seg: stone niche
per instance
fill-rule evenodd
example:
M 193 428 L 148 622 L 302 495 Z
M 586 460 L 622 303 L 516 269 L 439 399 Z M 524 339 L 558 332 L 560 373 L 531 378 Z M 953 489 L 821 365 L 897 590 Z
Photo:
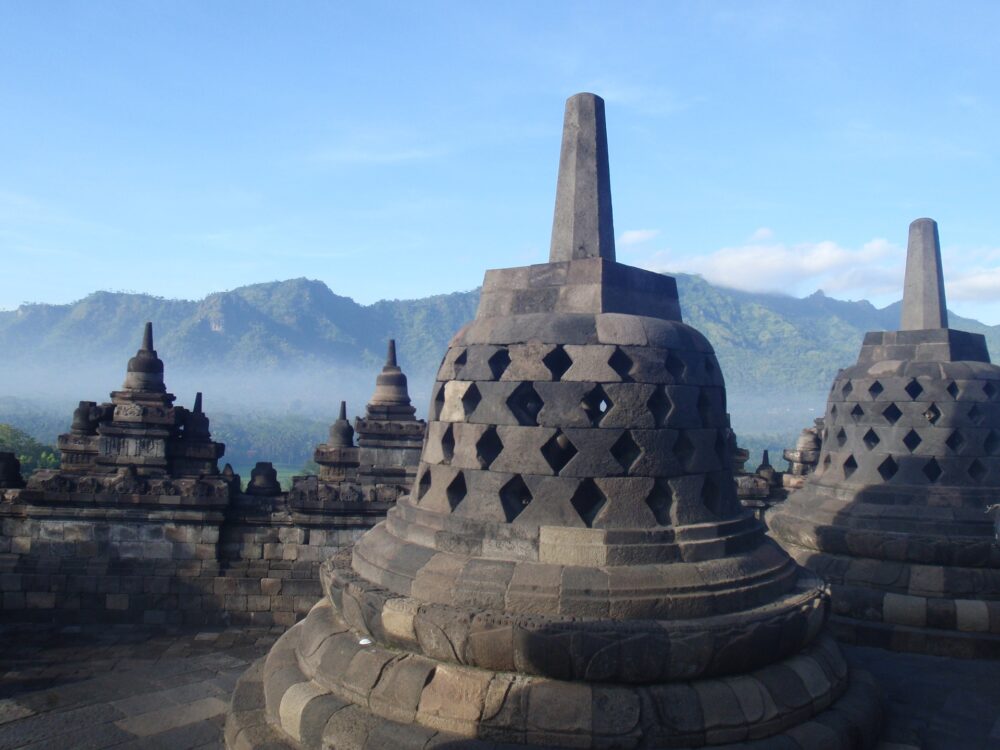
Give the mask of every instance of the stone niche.
M 828 602 L 821 580 L 789 557 L 736 498 L 724 380 L 711 345 L 700 333 L 682 322 L 674 279 L 616 263 L 603 100 L 581 93 L 567 101 L 549 264 L 487 272 L 477 317 L 454 336 L 444 356 L 431 397 L 426 438 L 412 488 L 377 526 L 321 567 L 324 596 L 237 685 L 226 729 L 228 747 L 415 748 L 581 747 L 600 748 L 867 748 L 875 744 L 881 707 L 871 677 L 848 668 L 825 626 Z

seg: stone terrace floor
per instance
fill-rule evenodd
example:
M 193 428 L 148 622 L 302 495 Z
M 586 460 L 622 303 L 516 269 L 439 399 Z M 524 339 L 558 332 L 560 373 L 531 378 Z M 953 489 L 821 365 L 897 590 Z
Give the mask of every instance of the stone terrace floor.
M 231 691 L 239 675 L 277 639 L 281 629 L 169 630 L 144 626 L 100 626 L 66 627 L 0 624 L 0 750 L 20 748 L 149 749 L 221 748 L 224 719 Z M 1000 663 L 966 661 L 892 653 L 866 648 L 844 648 L 851 662 L 876 674 L 888 696 L 888 721 L 882 750 L 1000 750 Z

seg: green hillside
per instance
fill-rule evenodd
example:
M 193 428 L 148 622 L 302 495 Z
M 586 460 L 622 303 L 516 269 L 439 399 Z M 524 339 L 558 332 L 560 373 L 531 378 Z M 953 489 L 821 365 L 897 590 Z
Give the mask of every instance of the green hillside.
M 154 320 L 157 350 L 167 364 L 168 386 L 184 376 L 185 390 L 203 389 L 216 436 L 229 444 L 227 458 L 244 465 L 259 459 L 301 466 L 322 437 L 340 398 L 348 398 L 352 412 L 357 414 L 370 392 L 389 337 L 396 338 L 400 361 L 409 376 L 414 403 L 422 413 L 438 363 L 452 335 L 475 314 L 479 290 L 408 300 L 385 300 L 366 306 L 336 294 L 319 280 L 295 279 L 254 285 L 213 294 L 200 301 L 167 300 L 146 295 L 98 292 L 69 305 L 32 304 L 0 313 L 0 351 L 4 351 L 4 367 L 0 369 L 0 419 L 49 444 L 67 427 L 75 399 L 104 399 L 139 343 L 143 321 Z M 821 413 L 827 389 L 838 369 L 854 361 L 865 331 L 892 329 L 898 325 L 899 304 L 879 309 L 865 301 L 838 301 L 818 292 L 803 299 L 777 294 L 752 294 L 713 286 L 697 276 L 677 275 L 684 320 L 703 332 L 715 347 L 727 381 L 734 426 L 746 445 L 776 448 L 790 443 L 799 429 Z M 1000 352 L 1000 328 L 952 315 L 952 327 L 985 334 L 992 352 Z M 39 372 L 53 377 L 62 390 L 50 398 Z M 100 378 L 84 385 L 79 376 L 91 368 Z

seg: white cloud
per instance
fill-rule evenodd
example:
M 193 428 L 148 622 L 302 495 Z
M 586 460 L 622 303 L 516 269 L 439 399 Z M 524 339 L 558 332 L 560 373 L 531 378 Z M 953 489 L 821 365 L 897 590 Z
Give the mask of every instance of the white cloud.
M 622 232 L 617 241 L 618 245 L 625 246 L 630 246 L 640 244 L 648 241 L 656 237 L 660 234 L 660 230 L 652 229 L 639 229 L 637 230 L 629 230 Z
M 704 255 L 683 257 L 660 251 L 641 264 L 656 270 L 696 273 L 717 285 L 753 292 L 783 292 L 796 295 L 807 295 L 819 289 L 841 296 L 889 301 L 899 297 L 902 287 L 905 253 L 903 249 L 883 239 L 875 239 L 857 248 L 846 248 L 832 241 L 790 244 L 760 240 L 737 246 L 726 247 Z
M 980 267 L 971 269 L 953 277 L 946 277 L 946 294 L 949 299 L 968 301 L 979 301 L 994 302 L 1000 299 L 1000 268 L 995 267 L 991 268 Z M 996 251 L 987 251 L 986 256 L 994 255 Z
M 773 230 L 767 227 L 760 227 L 751 235 L 750 240 L 758 242 L 773 239 L 774 235 Z
M 635 257 L 629 261 L 655 271 L 695 273 L 714 284 L 745 291 L 786 293 L 795 296 L 806 296 L 819 289 L 839 299 L 866 299 L 879 306 L 898 301 L 902 295 L 906 248 L 879 237 L 852 249 L 830 241 L 791 244 L 770 240 L 773 234 L 769 229 L 758 229 L 750 242 L 695 256 L 664 250 L 643 253 L 644 257 Z M 950 306 L 962 315 L 988 322 L 1000 321 L 1000 248 L 946 247 L 942 250 L 947 298 Z

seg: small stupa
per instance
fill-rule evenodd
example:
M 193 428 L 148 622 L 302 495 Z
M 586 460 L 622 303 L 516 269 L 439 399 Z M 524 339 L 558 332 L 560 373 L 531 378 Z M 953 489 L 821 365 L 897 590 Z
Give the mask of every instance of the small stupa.
M 910 224 L 900 331 L 867 333 L 856 364 L 839 372 L 830 391 L 819 463 L 802 487 L 768 517 L 773 536 L 798 560 L 832 583 L 834 632 L 848 642 L 953 656 L 1000 658 L 1000 552 L 989 510 L 1000 494 L 1000 367 L 991 364 L 984 335 L 949 329 L 937 224 L 930 219 L 919 219 Z
M 226 734 L 229 747 L 271 747 L 273 742 L 304 748 L 689 748 L 862 748 L 874 743 L 880 706 L 870 679 L 849 671 L 834 640 L 825 634 L 826 595 L 818 578 L 794 563 L 737 502 L 723 377 L 710 343 L 682 320 L 674 278 L 616 263 L 603 99 L 580 93 L 567 102 L 549 263 L 487 272 L 477 317 L 453 337 L 433 387 L 427 436 L 413 487 L 376 527 L 322 568 L 324 597 L 237 686 Z
M 214 478 L 219 474 L 218 459 L 223 455 L 225 446 L 212 440 L 207 417 L 202 409 L 202 393 L 197 393 L 192 410 L 174 405 L 175 396 L 167 391 L 164 379 L 164 365 L 154 348 L 152 322 L 147 322 L 144 327 L 141 347 L 128 362 L 125 379 L 121 389 L 111 392 L 111 403 L 81 401 L 74 413 L 70 431 L 58 437 L 57 444 L 61 458 L 59 470 L 38 472 L 32 479 L 33 484 L 54 485 L 53 489 L 74 490 L 74 477 L 81 475 L 104 476 L 117 473 L 123 475 L 123 482 L 141 489 L 151 479 L 180 478 Z
M 411 404 L 406 376 L 398 365 L 395 339 L 389 339 L 386 362 L 377 378 L 374 394 L 366 407 L 365 415 L 356 420 L 355 426 L 358 442 L 358 481 L 363 487 L 375 489 L 385 487 L 394 500 L 396 495 L 390 488 L 398 487 L 403 491 L 409 488 L 414 478 L 427 423 L 415 418 L 415 409 Z
M 328 441 L 317 446 L 314 452 L 314 460 L 319 466 L 319 480 L 323 482 L 340 483 L 357 480 L 357 470 L 359 462 L 358 450 L 354 443 L 354 430 L 347 418 L 347 407 L 345 401 L 341 401 L 337 420 L 330 426 Z

